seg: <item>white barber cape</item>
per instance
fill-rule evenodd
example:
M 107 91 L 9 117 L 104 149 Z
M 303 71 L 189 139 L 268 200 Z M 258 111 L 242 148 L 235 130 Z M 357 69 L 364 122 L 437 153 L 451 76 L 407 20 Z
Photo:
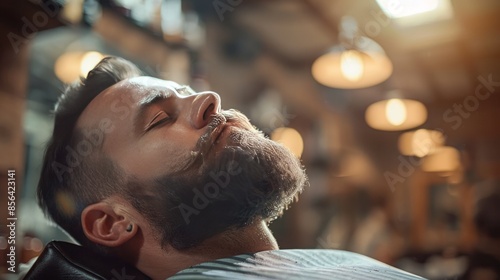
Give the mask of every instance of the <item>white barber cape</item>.
M 313 249 L 311 250 L 275 250 L 259 252 L 254 254 L 245 254 L 203 263 L 191 267 L 181 271 L 167 279 L 172 280 L 223 279 L 239 279 L 243 280 L 258 279 L 285 279 L 289 280 L 298 279 L 318 279 L 331 280 L 336 279 L 341 280 L 345 279 L 355 280 L 378 279 L 382 280 L 393 279 L 425 279 L 359 254 L 340 250 L 331 250 Z

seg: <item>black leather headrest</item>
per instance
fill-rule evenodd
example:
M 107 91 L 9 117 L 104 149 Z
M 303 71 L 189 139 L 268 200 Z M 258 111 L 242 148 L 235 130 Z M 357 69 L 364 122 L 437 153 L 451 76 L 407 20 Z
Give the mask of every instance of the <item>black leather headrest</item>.
M 83 247 L 78 245 L 60 241 L 53 241 L 48 243 L 44 250 L 27 274 L 24 279 L 39 279 L 43 280 L 48 279 L 69 279 L 73 280 L 102 279 L 129 279 L 140 280 L 151 279 L 136 268 L 121 261 L 113 258 L 108 258 L 93 252 Z

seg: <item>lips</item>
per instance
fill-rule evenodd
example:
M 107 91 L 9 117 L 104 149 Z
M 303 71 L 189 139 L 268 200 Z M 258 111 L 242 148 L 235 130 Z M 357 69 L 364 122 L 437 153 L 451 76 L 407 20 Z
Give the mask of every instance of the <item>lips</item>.
M 212 142 L 213 145 L 217 144 L 219 141 L 219 140 L 223 134 L 225 130 L 228 126 L 227 122 L 226 124 L 221 125 L 221 128 L 216 130 L 218 130 L 218 132 L 214 133 L 214 138 Z

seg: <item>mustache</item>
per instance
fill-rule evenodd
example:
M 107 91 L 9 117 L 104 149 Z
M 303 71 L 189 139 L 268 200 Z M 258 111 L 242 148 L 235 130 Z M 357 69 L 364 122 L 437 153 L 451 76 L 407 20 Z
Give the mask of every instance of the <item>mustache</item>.
M 249 120 L 245 115 L 238 111 L 233 109 L 228 110 L 224 110 L 217 114 L 213 115 L 211 120 L 207 126 L 205 133 L 201 136 L 196 145 L 194 149 L 193 153 L 199 153 L 200 156 L 207 155 L 209 151 L 215 142 L 217 138 L 226 124 L 230 124 L 233 126 L 238 127 L 245 130 L 253 131 L 257 131 L 255 127 L 251 125 Z
M 180 167 L 179 172 L 181 172 L 189 169 L 198 162 L 203 162 L 218 137 L 226 124 L 230 124 L 233 126 L 258 133 L 258 130 L 253 126 L 245 115 L 234 109 L 227 110 L 223 110 L 219 113 L 211 116 L 212 118 L 207 125 L 205 131 L 198 140 L 194 148 L 190 153 L 189 158 L 185 163 L 183 167 Z

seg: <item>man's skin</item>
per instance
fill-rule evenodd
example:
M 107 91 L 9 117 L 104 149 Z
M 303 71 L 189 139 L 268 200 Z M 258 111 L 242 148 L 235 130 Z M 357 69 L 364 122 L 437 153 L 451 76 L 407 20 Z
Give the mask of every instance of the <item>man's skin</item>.
M 203 156 L 207 158 L 215 157 L 220 150 L 228 143 L 230 132 L 237 129 L 253 130 L 252 126 L 246 120 L 235 122 L 223 122 L 214 129 L 209 129 L 208 125 L 221 111 L 220 98 L 216 93 L 206 92 L 190 95 L 177 91 L 181 86 L 173 82 L 165 81 L 149 77 L 136 77 L 115 84 L 98 95 L 87 107 L 78 120 L 77 127 L 84 130 L 99 126 L 106 119 L 106 133 L 102 147 L 102 151 L 127 174 L 141 180 L 158 177 L 188 167 L 192 154 L 201 138 L 206 140 L 201 147 Z M 114 195 L 98 203 L 87 206 L 81 215 L 84 232 L 88 239 L 98 244 L 111 248 L 113 254 L 136 266 L 140 270 L 154 279 L 165 279 L 179 271 L 199 263 L 240 254 L 279 249 L 276 242 L 263 219 L 257 219 L 248 226 L 240 229 L 223 232 L 206 240 L 194 248 L 180 251 L 167 244 L 162 247 L 157 233 L 144 216 L 139 213 L 129 202 L 119 195 Z M 153 96 L 160 96 L 147 106 L 140 105 L 150 102 Z M 129 225 L 133 225 L 131 232 L 126 230 Z

